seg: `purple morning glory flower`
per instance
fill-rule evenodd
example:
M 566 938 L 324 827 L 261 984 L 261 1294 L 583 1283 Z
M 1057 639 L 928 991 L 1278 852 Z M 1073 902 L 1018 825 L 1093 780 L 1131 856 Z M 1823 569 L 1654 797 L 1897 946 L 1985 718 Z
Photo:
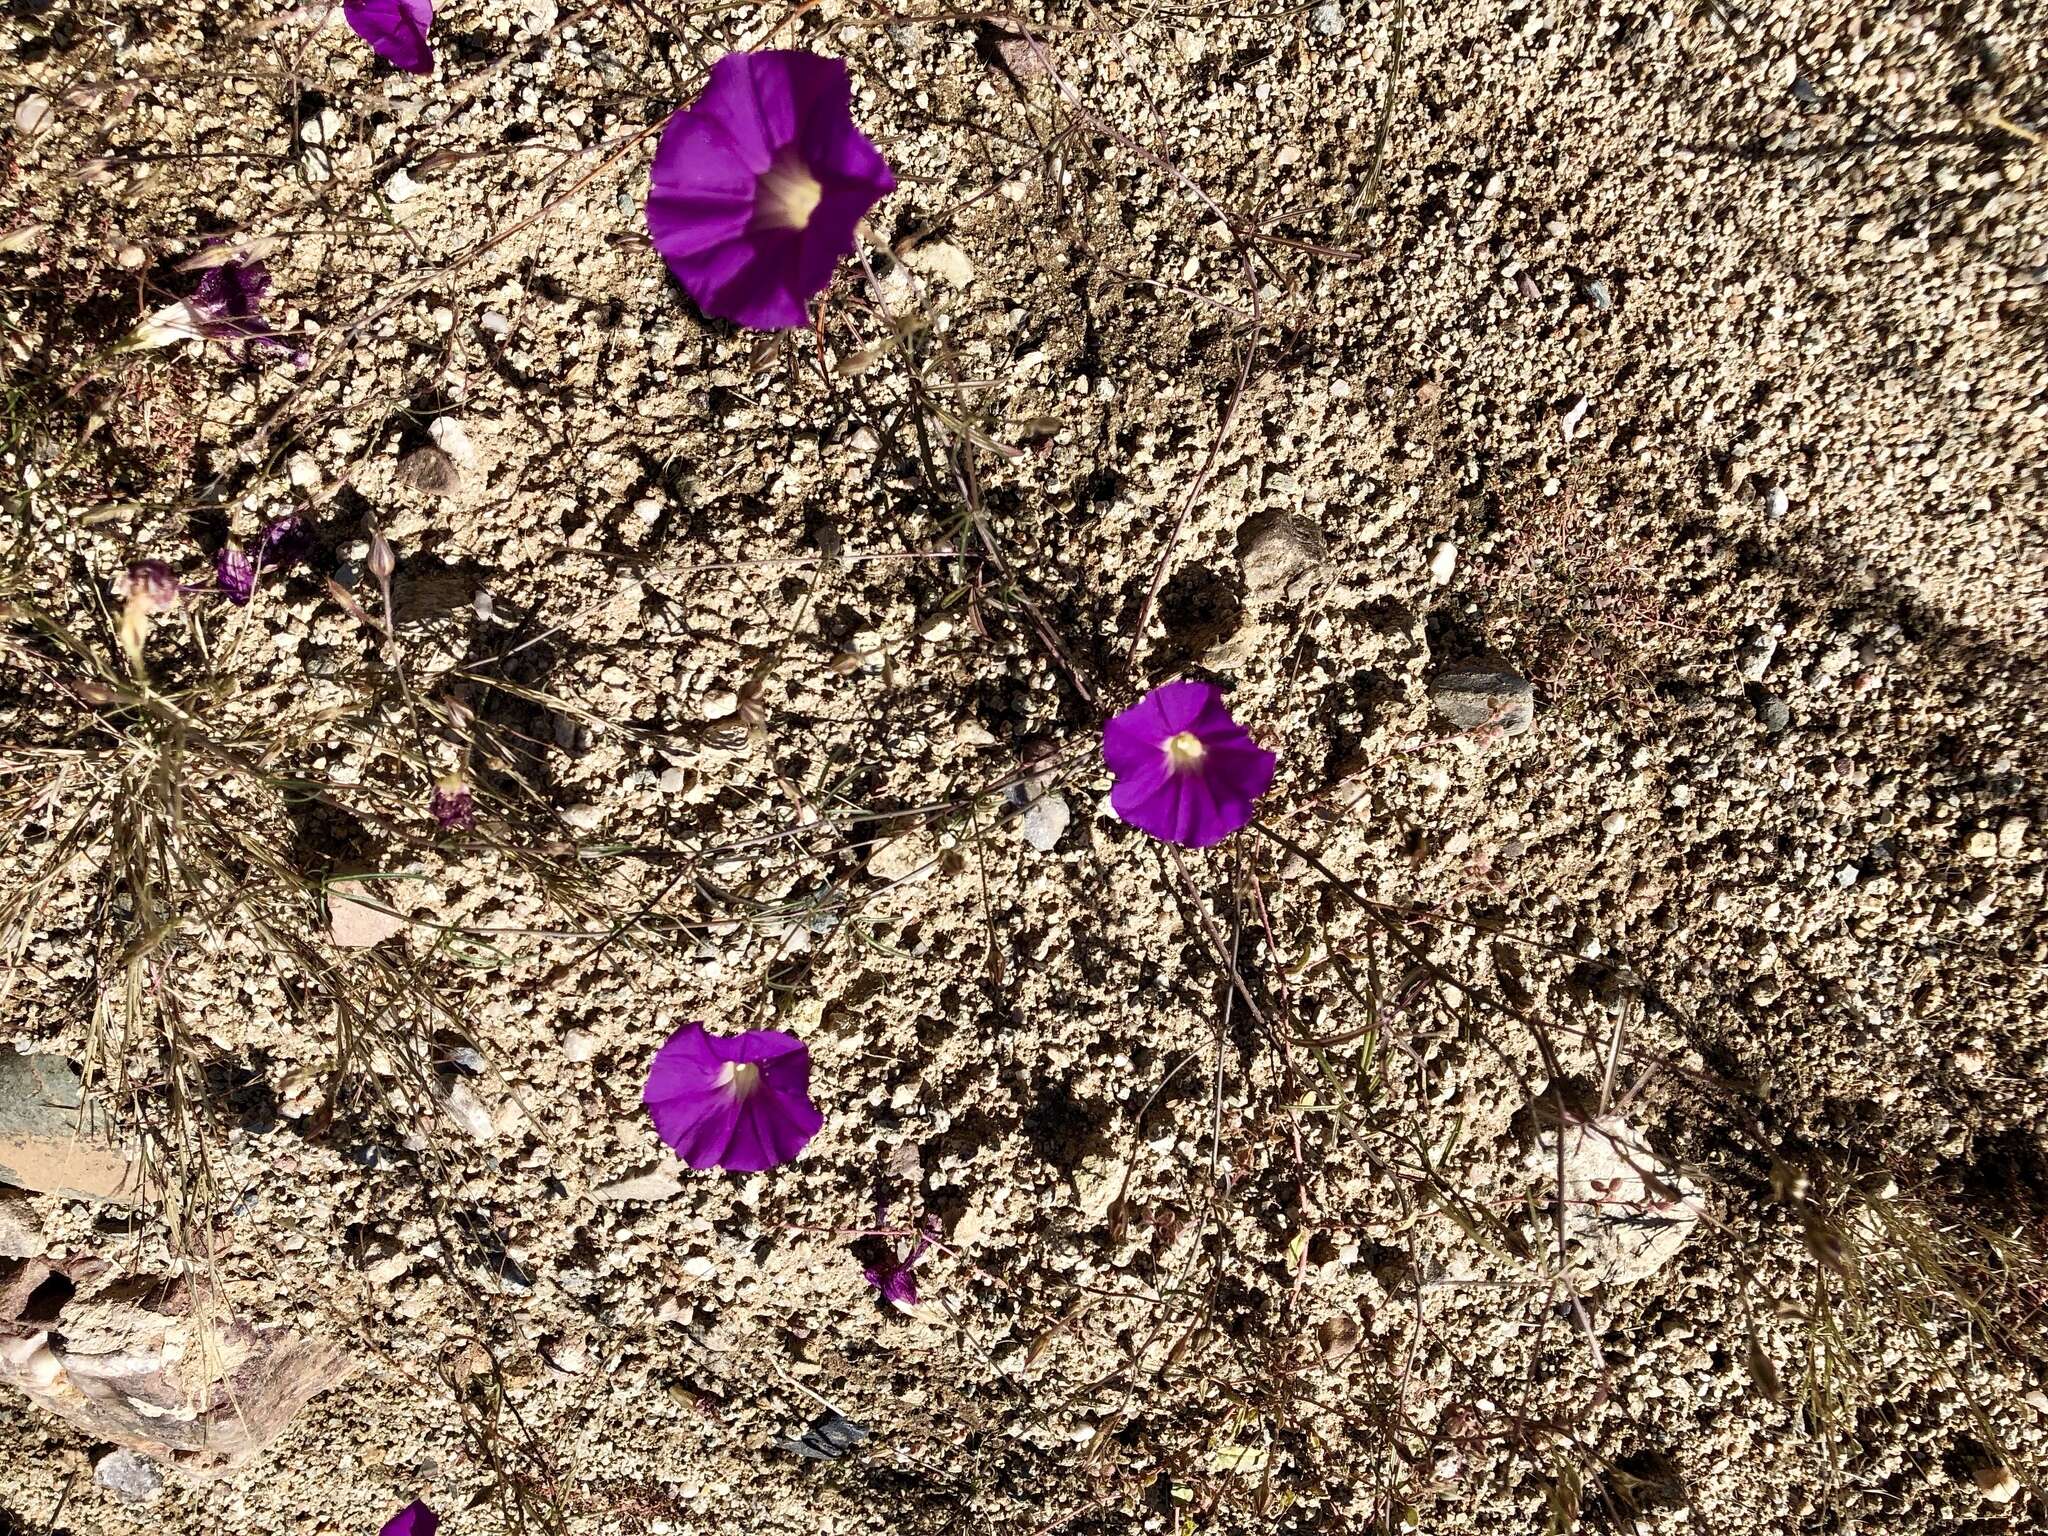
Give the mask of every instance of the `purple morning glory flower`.
M 380 1536 L 435 1536 L 439 1526 L 439 1517 L 420 1500 L 415 1500 L 382 1527 Z
M 654 1058 L 643 1097 L 660 1137 L 693 1168 L 719 1167 L 738 1172 L 760 1171 L 786 1163 L 798 1155 L 823 1124 L 808 1095 L 809 1051 L 801 1039 L 777 1030 L 748 1031 L 732 1037 L 712 1036 L 700 1022 L 691 1022 L 673 1033 Z
M 1162 685 L 1105 724 L 1102 755 L 1116 777 L 1111 807 L 1122 820 L 1160 839 L 1185 846 L 1204 847 L 1217 843 L 1252 819 L 1252 803 L 1270 787 L 1277 761 L 1274 754 L 1260 747 L 1230 715 L 1216 686 L 1183 680 Z
M 271 287 L 271 279 L 262 261 L 229 259 L 207 269 L 191 296 L 163 307 L 147 318 L 123 343 L 123 350 L 151 349 L 191 339 L 274 349 L 284 352 L 297 366 L 304 367 L 310 362 L 307 351 L 276 335 L 260 311 Z
M 433 0 L 344 0 L 343 11 L 349 26 L 372 47 L 377 55 L 401 70 L 417 74 L 431 73 L 434 55 L 426 37 L 434 16 Z
M 706 314 L 752 329 L 771 330 L 805 325 L 807 302 L 825 288 L 837 263 L 853 251 L 858 221 L 896 182 L 881 154 L 851 121 L 851 86 L 845 63 L 801 50 L 727 54 L 715 63 L 700 99 L 669 118 L 653 160 L 646 211 L 651 240 L 685 290 Z
M 312 534 L 303 517 L 293 513 L 270 523 L 262 533 L 254 556 L 230 541 L 215 556 L 216 583 L 220 591 L 239 607 L 251 600 L 260 572 L 283 571 L 298 563 L 311 550 Z
M 304 516 L 292 512 L 267 524 L 261 537 L 260 554 L 264 569 L 283 571 L 297 565 L 311 553 L 314 540 L 313 530 Z

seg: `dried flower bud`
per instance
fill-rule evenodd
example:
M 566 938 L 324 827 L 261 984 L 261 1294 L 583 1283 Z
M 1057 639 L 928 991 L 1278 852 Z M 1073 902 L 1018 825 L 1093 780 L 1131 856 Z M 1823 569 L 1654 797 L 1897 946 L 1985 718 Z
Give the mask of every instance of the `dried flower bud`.
M 370 546 L 367 561 L 368 572 L 381 584 L 387 584 L 395 573 L 396 559 L 392 546 L 379 529 L 372 528 L 370 535 Z

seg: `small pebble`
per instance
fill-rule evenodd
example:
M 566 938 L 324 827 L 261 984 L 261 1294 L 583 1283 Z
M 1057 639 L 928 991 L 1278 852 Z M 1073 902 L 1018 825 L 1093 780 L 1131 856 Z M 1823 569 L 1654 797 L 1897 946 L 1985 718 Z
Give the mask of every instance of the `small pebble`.
M 1775 657 L 1779 643 L 1775 634 L 1764 629 L 1752 632 L 1744 641 L 1739 652 L 1738 665 L 1740 675 L 1745 682 L 1756 683 L 1761 681 Z
M 572 1063 L 586 1063 L 594 1058 L 598 1050 L 598 1041 L 593 1033 L 581 1029 L 571 1029 L 564 1034 L 561 1044 L 564 1056 Z
M 14 117 L 14 123 L 17 130 L 25 136 L 30 137 L 38 136 L 54 127 L 56 120 L 55 108 L 47 97 L 33 93 L 24 97 L 18 105 Z
M 1439 544 L 1432 556 L 1428 568 L 1432 582 L 1439 587 L 1448 585 L 1455 571 L 1458 557 L 1457 547 L 1454 542 L 1446 541 Z
M 1318 36 L 1329 38 L 1339 36 L 1344 29 L 1344 20 L 1341 8 L 1334 0 L 1327 0 L 1312 11 L 1310 17 L 1310 28 Z
M 1562 435 L 1565 442 L 1569 443 L 1573 441 L 1587 413 L 1589 406 L 1588 398 L 1583 394 L 1579 394 L 1574 402 L 1563 414 L 1560 421 Z
M 165 1482 L 163 1473 L 155 1462 L 133 1451 L 123 1449 L 110 1452 L 94 1465 L 93 1476 L 96 1484 L 122 1502 L 137 1504 L 151 1504 L 162 1494 Z
M 1513 672 L 1499 667 L 1476 664 L 1445 669 L 1428 682 L 1429 698 L 1436 711 L 1460 731 L 1495 731 L 1508 737 L 1527 732 L 1533 723 L 1534 691 L 1530 681 Z
M 1055 792 L 1037 798 L 1024 811 L 1019 822 L 1020 834 L 1028 845 L 1041 852 L 1051 852 L 1071 822 L 1071 809 L 1065 798 Z
M 1986 1502 L 1997 1504 L 2008 1504 L 2020 1493 L 2022 1485 L 2014 1472 L 2003 1464 L 1976 1468 L 1972 1477 Z
M 2017 859 L 2022 854 L 2031 823 L 2029 818 L 2021 816 L 2007 818 L 1998 828 L 1996 843 L 1998 856 L 2005 859 Z
M 1791 718 L 1789 707 L 1784 700 L 1774 695 L 1766 695 L 1756 708 L 1757 718 L 1771 735 L 1781 735 L 1790 728 Z

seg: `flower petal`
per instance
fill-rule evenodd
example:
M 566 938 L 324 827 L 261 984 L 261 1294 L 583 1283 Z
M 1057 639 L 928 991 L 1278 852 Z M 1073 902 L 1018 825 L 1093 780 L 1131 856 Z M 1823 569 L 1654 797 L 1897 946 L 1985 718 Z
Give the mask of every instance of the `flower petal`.
M 415 1500 L 382 1527 L 380 1536 L 435 1536 L 439 1526 L 439 1517 L 421 1501 Z
M 433 53 L 427 37 L 433 18 L 433 0 L 344 0 L 343 13 L 350 27 L 384 60 L 409 73 L 426 74 L 433 70 Z

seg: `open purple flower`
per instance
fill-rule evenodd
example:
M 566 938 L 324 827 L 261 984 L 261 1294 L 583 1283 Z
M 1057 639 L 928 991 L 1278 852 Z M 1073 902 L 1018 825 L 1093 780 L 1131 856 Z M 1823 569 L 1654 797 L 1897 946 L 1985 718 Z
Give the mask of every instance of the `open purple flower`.
M 705 313 L 751 329 L 772 330 L 804 325 L 807 302 L 825 288 L 837 263 L 854 250 L 856 225 L 896 181 L 879 151 L 852 122 L 850 78 L 844 62 L 799 50 L 727 54 L 715 63 L 701 97 L 669 118 L 652 163 L 646 214 L 652 241 L 686 291 Z
M 796 1157 L 823 1124 L 808 1095 L 809 1053 L 805 1043 L 784 1031 L 761 1030 L 724 1038 L 709 1034 L 702 1023 L 692 1021 L 673 1033 L 655 1056 L 643 1097 L 660 1137 L 694 1169 L 717 1167 L 747 1173 L 775 1167 Z
M 1105 724 L 1102 749 L 1105 761 L 1116 777 L 1110 804 L 1120 819 L 1164 841 L 1197 848 L 1215 844 L 1250 821 L 1253 802 L 1270 787 L 1277 761 L 1274 754 L 1260 747 L 1230 715 L 1216 686 L 1183 680 L 1162 685 Z
M 265 572 L 281 572 L 295 565 L 311 551 L 312 531 L 299 514 L 291 514 L 267 524 L 253 554 L 230 542 L 217 552 L 215 559 L 216 583 L 220 591 L 238 606 L 245 605 L 251 600 L 259 575 Z
M 439 1526 L 439 1517 L 421 1501 L 415 1500 L 382 1527 L 380 1536 L 435 1536 Z
M 431 73 L 433 66 L 433 52 L 426 38 L 434 16 L 433 0 L 344 0 L 343 11 L 349 26 L 372 47 L 377 55 L 401 70 L 418 74 Z

